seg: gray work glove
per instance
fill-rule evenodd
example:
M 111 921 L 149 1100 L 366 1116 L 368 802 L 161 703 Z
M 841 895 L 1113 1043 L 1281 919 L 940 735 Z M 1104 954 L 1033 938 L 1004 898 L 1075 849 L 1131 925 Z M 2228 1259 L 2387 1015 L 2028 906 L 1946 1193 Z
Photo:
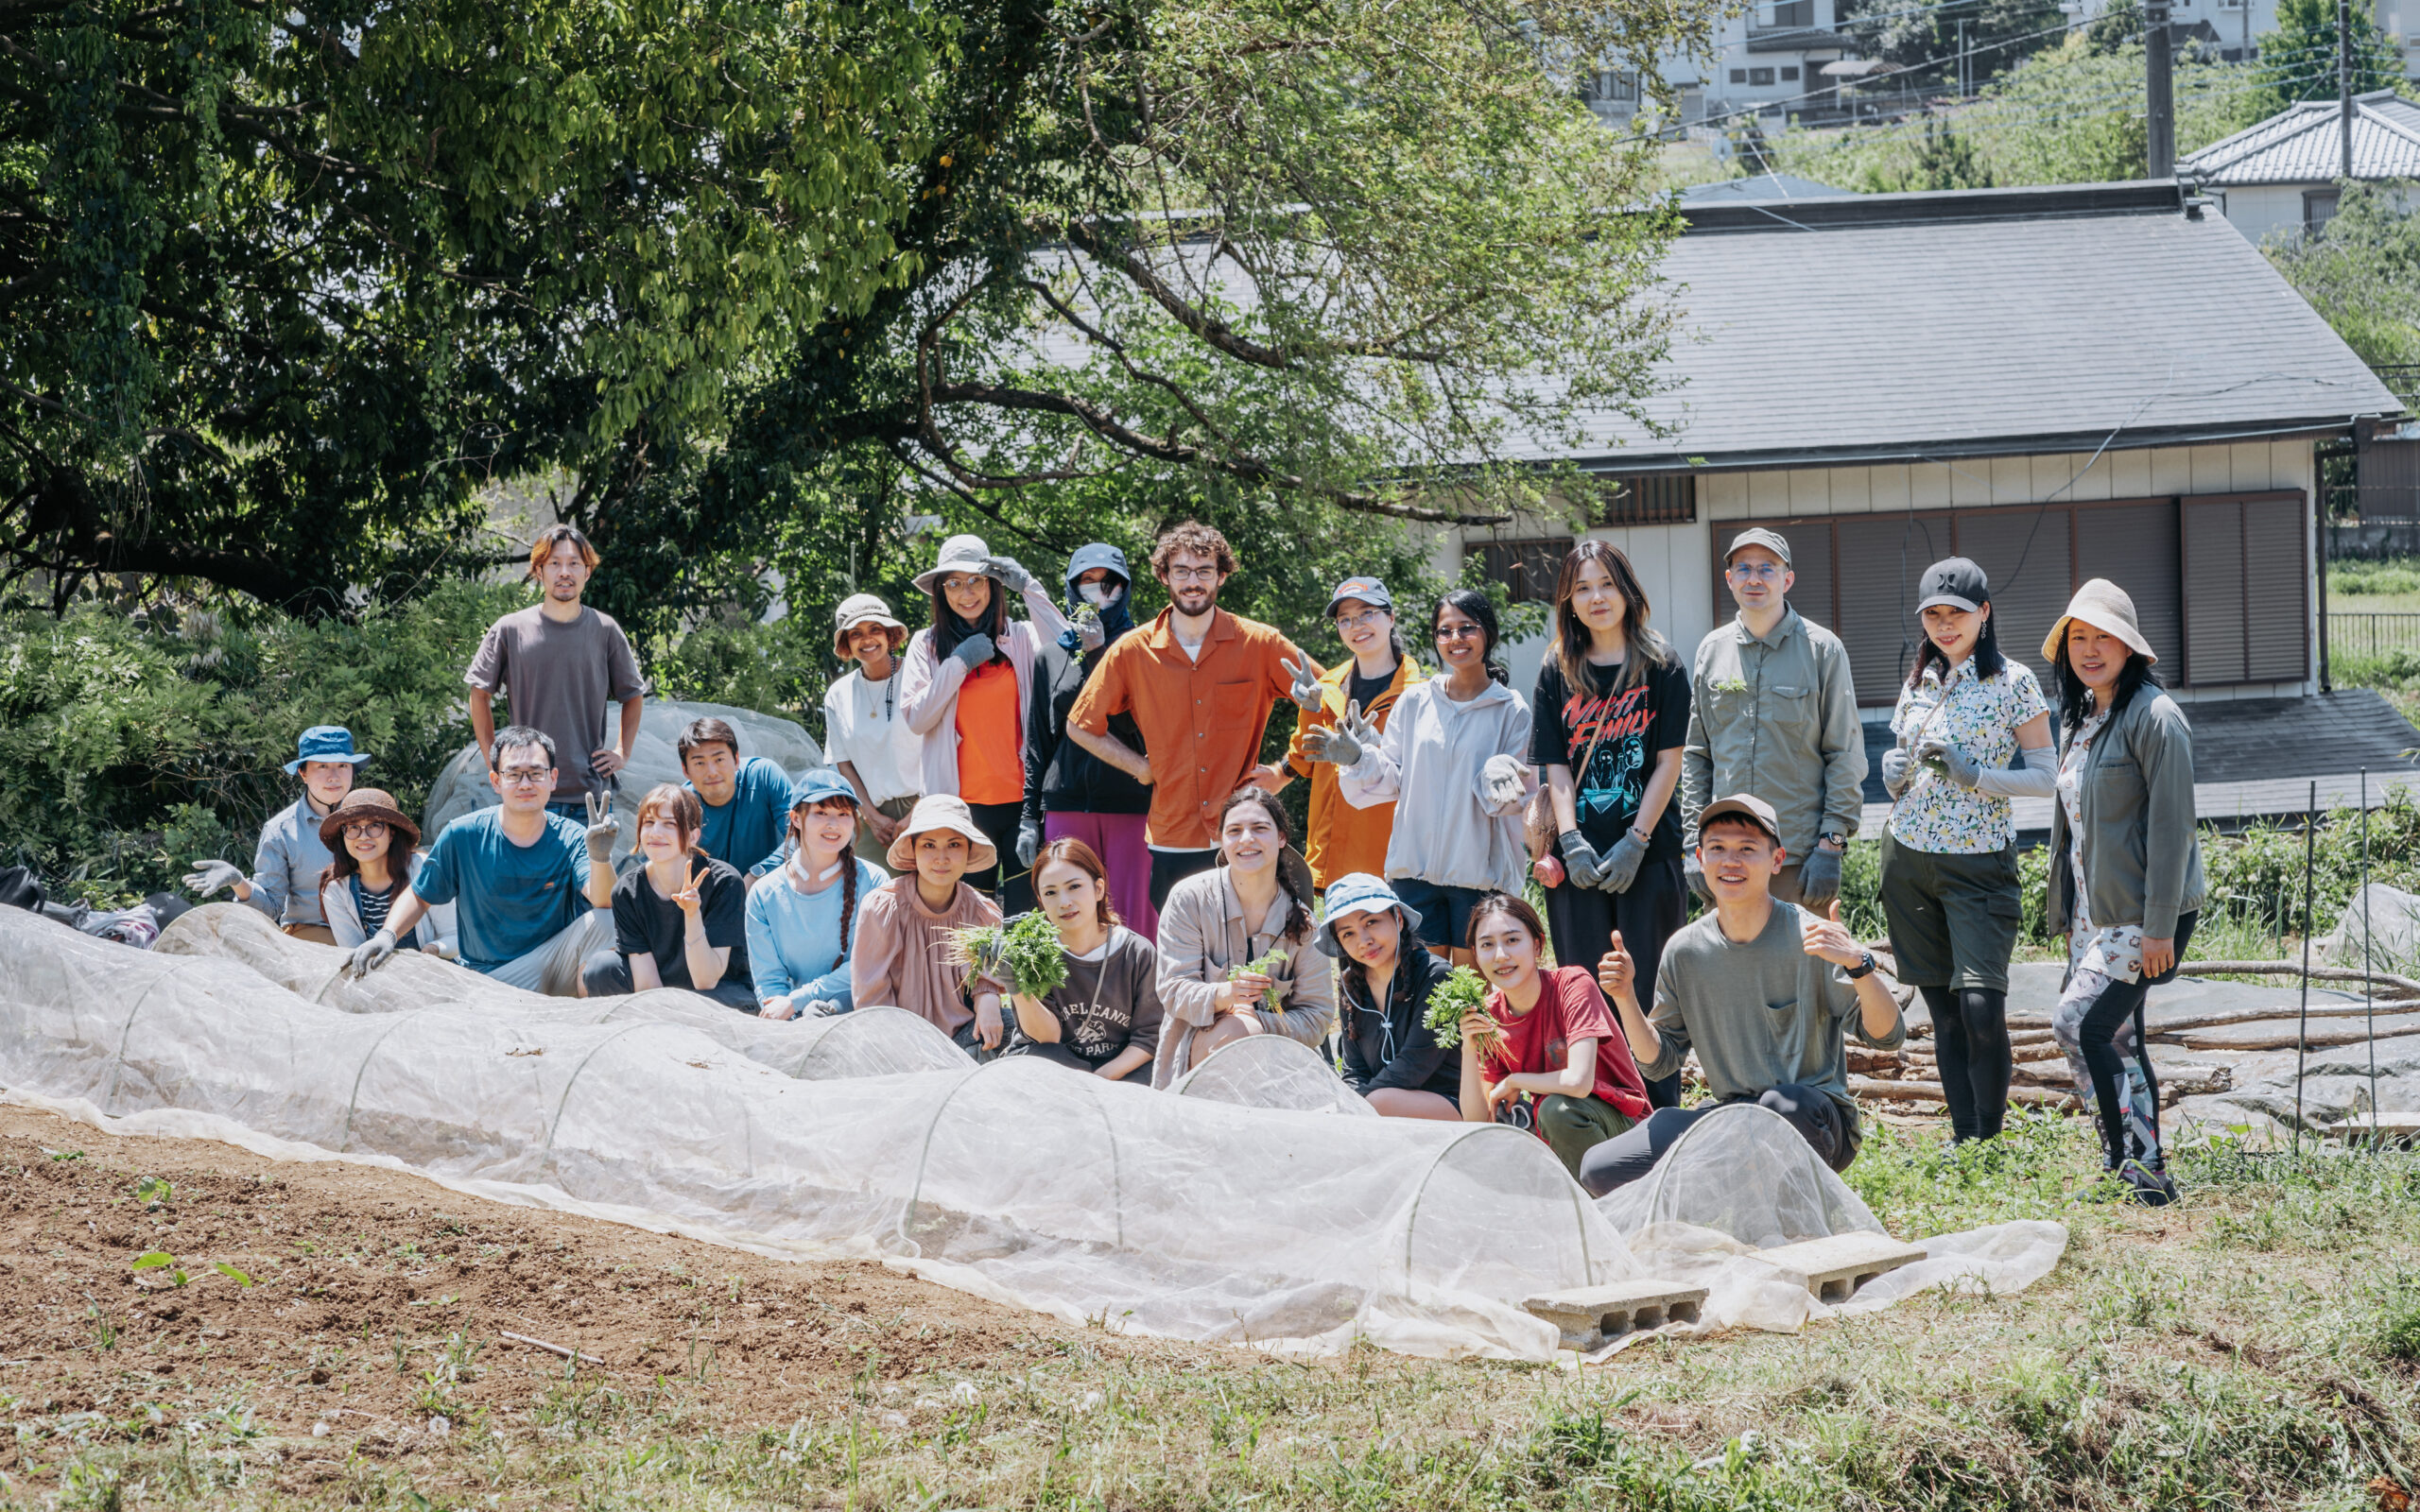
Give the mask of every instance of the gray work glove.
M 1098 610 L 1089 603 L 1079 605 L 1070 619 L 1079 638 L 1079 654 L 1087 654 L 1099 648 L 1105 642 L 1105 631 Z
M 390 959 L 397 949 L 397 937 L 391 930 L 382 928 L 354 951 L 342 973 L 354 977 L 363 977 Z
M 1603 890 L 1615 893 L 1626 892 L 1634 881 L 1647 853 L 1648 846 L 1633 833 L 1626 832 L 1603 861 L 1599 886 Z
M 1281 660 L 1281 666 L 1289 676 L 1288 696 L 1300 710 L 1308 713 L 1318 711 L 1323 704 L 1323 692 L 1309 658 L 1305 655 L 1299 662 Z
M 1375 748 L 1380 739 L 1379 732 L 1360 713 L 1358 703 L 1349 705 L 1338 725 L 1311 730 L 1304 737 L 1305 754 L 1310 761 L 1334 764 L 1346 769 L 1357 765 L 1368 750 Z
M 1912 784 L 1915 775 L 1915 764 L 1908 749 L 1895 747 L 1884 754 L 1881 763 L 1881 773 L 1886 792 L 1894 800 L 1904 796 Z
M 1484 805 L 1490 810 L 1498 814 L 1508 812 L 1522 799 L 1527 790 L 1524 768 L 1520 759 L 1508 753 L 1498 753 L 1488 758 L 1481 767 L 1480 783 Z
M 198 897 L 206 898 L 221 891 L 229 890 L 236 884 L 245 880 L 246 874 L 234 864 L 220 859 L 204 859 L 194 862 L 196 869 L 182 876 L 182 885 Z
M 1035 820 L 1028 819 L 1021 821 L 1014 848 L 1018 863 L 1029 870 L 1033 866 L 1043 843 L 1042 828 Z
M 1803 861 L 1800 878 L 1801 906 L 1820 915 L 1838 897 L 1841 879 L 1842 853 L 1830 850 L 1818 842 Z
M 996 649 L 994 641 L 990 635 L 979 632 L 961 640 L 951 654 L 964 664 L 970 673 L 981 667 L 993 658 Z
M 614 812 L 611 799 L 599 799 L 595 794 L 583 795 L 590 820 L 584 837 L 591 862 L 601 864 L 610 863 L 614 846 L 619 834 L 619 822 Z
M 840 1010 L 838 1001 L 830 999 L 819 999 L 806 1002 L 803 1010 L 803 1017 L 824 1017 L 837 1016 Z
M 1683 868 L 1684 880 L 1688 891 L 1703 904 L 1710 908 L 1715 900 L 1705 880 L 1702 862 L 1694 850 L 1685 854 Z
M 1564 860 L 1567 881 L 1573 885 L 1587 888 L 1597 888 L 1602 881 L 1605 864 L 1581 832 L 1575 830 L 1563 833 L 1558 839 L 1558 848 Z
M 1919 744 L 1914 754 L 1918 762 L 1936 765 L 1949 781 L 1967 790 L 1974 790 L 1979 782 L 1980 768 L 1975 759 L 1937 735 L 1930 735 Z
M 999 582 L 1007 591 L 1022 594 L 1031 588 L 1035 581 L 1030 573 L 1012 558 L 1003 555 L 994 555 L 985 558 L 985 574 Z

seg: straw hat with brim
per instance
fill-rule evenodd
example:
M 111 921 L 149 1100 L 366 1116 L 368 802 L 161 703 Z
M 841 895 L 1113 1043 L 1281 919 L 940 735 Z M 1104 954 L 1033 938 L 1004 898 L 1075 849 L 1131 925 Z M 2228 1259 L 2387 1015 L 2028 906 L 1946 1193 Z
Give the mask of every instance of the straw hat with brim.
M 968 840 L 970 847 L 969 871 L 983 871 L 997 864 L 996 849 L 977 824 L 965 800 L 951 795 L 928 795 L 918 799 L 905 824 L 885 855 L 890 870 L 904 874 L 914 869 L 915 839 L 925 833 L 941 831 L 958 833 Z
M 847 658 L 849 637 L 856 627 L 869 622 L 881 625 L 889 631 L 891 649 L 895 653 L 908 638 L 908 627 L 890 612 L 885 601 L 876 594 L 859 593 L 844 599 L 836 610 L 834 647 L 836 656 Z
M 2041 648 L 2044 660 L 2055 664 L 2070 622 L 2080 620 L 2115 637 L 2154 664 L 2158 660 L 2139 627 L 2135 609 L 2130 596 L 2113 582 L 2103 578 L 2089 579 L 2077 592 L 2065 612 L 2053 625 Z
M 990 554 L 987 542 L 973 534 L 949 537 L 942 544 L 936 566 L 914 577 L 915 586 L 928 593 L 937 593 L 940 580 L 952 574 L 968 573 L 987 576 L 993 576 L 989 563 Z
M 389 826 L 390 835 L 400 832 L 406 851 L 419 848 L 422 836 L 418 825 L 398 808 L 390 795 L 378 789 L 357 789 L 348 793 L 320 823 L 320 835 L 323 845 L 333 852 L 340 848 L 342 828 L 349 823 L 381 819 Z

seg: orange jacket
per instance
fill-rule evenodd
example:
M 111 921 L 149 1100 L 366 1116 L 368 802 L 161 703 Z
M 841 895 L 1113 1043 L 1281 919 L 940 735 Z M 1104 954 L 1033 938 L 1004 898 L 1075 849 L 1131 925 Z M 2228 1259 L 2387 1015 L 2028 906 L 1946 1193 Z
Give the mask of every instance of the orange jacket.
M 1392 801 L 1357 809 L 1343 799 L 1339 789 L 1339 768 L 1332 763 L 1313 763 L 1305 752 L 1305 736 L 1311 730 L 1334 726 L 1346 704 L 1346 690 L 1357 664 L 1350 655 L 1322 676 L 1322 706 L 1317 711 L 1300 711 L 1286 764 L 1288 771 L 1312 782 L 1304 851 L 1318 885 L 1323 889 L 1338 877 L 1357 872 L 1383 877 L 1395 808 Z M 1382 731 L 1402 691 L 1426 679 L 1425 675 L 1409 655 L 1402 658 L 1389 685 L 1362 714 Z

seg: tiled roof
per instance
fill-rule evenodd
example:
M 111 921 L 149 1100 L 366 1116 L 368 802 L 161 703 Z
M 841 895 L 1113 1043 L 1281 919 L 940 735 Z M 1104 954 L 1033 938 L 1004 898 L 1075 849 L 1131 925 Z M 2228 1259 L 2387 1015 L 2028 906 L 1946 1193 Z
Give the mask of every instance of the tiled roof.
M 2339 104 L 2333 101 L 2306 101 L 2186 158 L 2180 167 L 2203 184 L 2220 188 L 2261 184 L 2325 183 L 2338 180 L 2342 165 Z M 2390 90 L 2356 96 L 2353 130 L 2353 178 L 2360 180 L 2420 179 L 2420 104 L 2398 97 Z

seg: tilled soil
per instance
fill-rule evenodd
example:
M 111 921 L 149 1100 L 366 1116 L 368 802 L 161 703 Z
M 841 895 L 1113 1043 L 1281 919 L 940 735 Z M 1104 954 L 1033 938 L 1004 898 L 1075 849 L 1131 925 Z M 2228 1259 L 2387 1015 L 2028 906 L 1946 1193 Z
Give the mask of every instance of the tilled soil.
M 0 1106 L 0 1405 L 18 1419 L 19 1433 L 0 1439 L 0 1476 L 44 1485 L 83 1419 L 121 1436 L 191 1429 L 191 1413 L 249 1414 L 233 1431 L 298 1442 L 279 1479 L 302 1491 L 348 1454 L 392 1455 L 431 1448 L 467 1419 L 504 1425 L 569 1377 L 635 1392 L 674 1387 L 695 1401 L 770 1420 L 833 1409 L 857 1387 L 897 1397 L 897 1381 L 942 1371 L 1010 1371 L 1077 1347 L 1108 1357 L 1184 1358 L 1200 1349 L 1116 1338 L 921 1282 L 871 1263 L 793 1263 L 593 1220 L 483 1202 L 402 1173 L 342 1163 L 285 1164 L 208 1141 L 116 1138 L 43 1112 Z M 504 1336 L 510 1332 L 580 1352 L 581 1362 Z

